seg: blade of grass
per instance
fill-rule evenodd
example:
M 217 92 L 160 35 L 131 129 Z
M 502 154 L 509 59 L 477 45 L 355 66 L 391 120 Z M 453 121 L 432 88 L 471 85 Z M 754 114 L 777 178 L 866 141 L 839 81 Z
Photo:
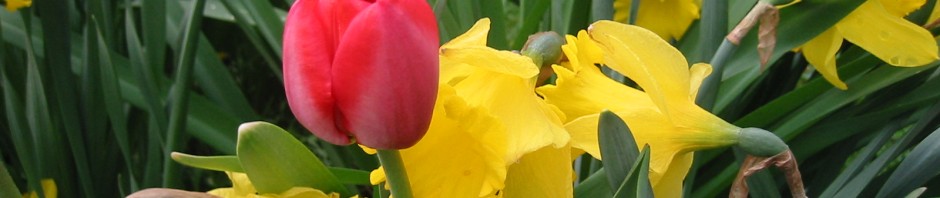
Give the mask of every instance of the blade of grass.
M 114 70 L 114 65 L 112 64 L 110 50 L 103 40 L 103 35 L 99 31 L 94 31 L 96 44 L 100 62 L 100 69 L 101 83 L 103 94 L 104 108 L 107 116 L 110 120 L 117 145 L 121 152 L 127 171 L 125 174 L 131 182 L 129 188 L 133 191 L 137 191 L 138 188 L 132 167 L 134 167 L 131 161 L 131 153 L 128 133 L 126 119 L 123 109 L 124 103 L 120 97 L 121 93 L 119 87 L 117 77 Z M 88 29 L 96 29 L 98 28 L 96 19 L 93 19 Z M 131 11 L 128 9 L 128 13 Z M 131 17 L 125 17 L 128 19 Z
M 34 148 L 28 125 L 24 119 L 25 117 L 24 107 L 25 105 L 20 96 L 16 91 L 5 71 L 10 67 L 2 67 L 0 70 L 0 86 L 3 89 L 4 109 L 15 152 L 17 156 L 17 160 L 25 172 L 28 185 L 30 188 L 35 189 L 40 186 L 39 183 L 40 180 L 37 156 L 32 148 Z M 5 62 L 5 48 L 0 48 L 0 62 Z M 3 36 L 2 32 L 2 27 L 0 27 L 0 37 Z
M 895 159 L 902 151 L 906 150 L 910 142 L 921 133 L 927 131 L 926 129 L 934 119 L 936 117 L 940 114 L 940 103 L 937 103 L 928 109 L 925 109 L 925 115 L 919 117 L 912 117 L 912 119 L 917 119 L 918 121 L 916 125 L 907 132 L 904 137 L 879 155 L 876 160 L 870 163 L 857 175 L 834 195 L 838 197 L 854 197 L 860 195 L 862 192 L 884 168 L 889 162 Z
M 163 76 L 163 72 L 165 67 L 165 57 L 167 42 L 166 37 L 167 33 L 166 29 L 167 19 L 166 15 L 167 3 L 171 3 L 174 1 L 152 0 L 142 0 L 141 13 L 141 17 L 143 36 L 143 42 L 145 57 L 139 66 L 147 69 L 142 69 L 145 78 L 140 81 L 148 81 L 149 89 L 162 92 L 165 88 L 159 87 L 153 87 L 153 85 L 157 85 L 155 76 Z M 135 21 L 130 21 L 125 23 L 125 27 L 129 27 Z M 157 122 L 160 123 L 161 128 L 167 125 L 167 122 Z M 138 40 L 134 39 L 133 43 L 138 43 L 136 49 L 140 49 Z M 133 28 L 127 28 L 126 31 L 136 31 L 137 30 Z M 158 119 L 165 119 L 165 114 L 163 117 Z M 161 112 L 158 116 L 163 114 Z M 137 37 L 135 33 L 134 37 Z
M 927 137 L 919 143 L 894 171 L 876 196 L 877 197 L 896 197 L 901 196 L 923 185 L 928 181 L 940 173 L 936 167 L 940 166 L 940 136 L 940 128 L 937 128 Z
M 258 28 L 266 40 L 272 50 L 274 50 L 276 57 L 282 57 L 282 38 L 284 26 L 284 22 L 280 16 L 275 13 L 275 8 L 271 5 L 270 1 L 242 0 L 241 2 L 245 5 L 244 8 L 247 9 L 257 23 Z
M 199 85 L 206 96 L 223 107 L 222 110 L 231 115 L 235 115 L 241 122 L 260 119 L 250 106 L 247 100 L 224 64 L 219 60 L 218 55 L 215 50 L 204 35 L 200 33 L 196 35 L 198 45 L 196 49 L 195 59 L 194 76 L 195 83 Z M 183 40 L 179 32 L 183 32 L 185 25 L 178 22 L 183 21 L 182 16 L 189 16 L 183 11 L 186 9 L 193 9 L 191 5 L 183 5 L 175 2 L 168 6 L 167 14 L 168 20 L 167 32 L 172 33 L 167 35 L 169 40 L 176 41 Z M 177 42 L 170 45 L 178 54 L 181 49 L 181 43 Z
M 550 1 L 538 0 L 520 0 L 521 10 L 520 14 L 521 22 L 521 26 L 517 35 L 516 36 L 512 46 L 509 47 L 512 49 L 520 49 L 525 43 L 530 35 L 537 32 L 545 13 L 548 9 L 550 5 Z
M 4 164 L 5 163 L 0 163 L 0 197 L 20 197 L 21 195 L 18 189 Z
M 504 8 L 503 0 L 485 0 L 480 2 L 482 16 L 490 18 L 491 23 L 490 32 L 487 37 L 487 45 L 495 49 L 510 50 L 508 41 L 507 40 L 507 21 L 507 13 Z
M 170 121 L 167 133 L 167 150 L 172 151 L 180 150 L 182 146 L 183 137 L 181 137 L 186 124 L 189 98 L 189 86 L 191 85 L 193 68 L 202 19 L 202 11 L 205 4 L 205 0 L 194 0 L 193 5 L 187 16 L 189 16 L 185 23 L 185 27 L 182 33 L 182 42 L 177 59 L 177 68 L 174 86 L 171 91 L 168 101 L 171 101 Z M 164 179 L 163 186 L 168 188 L 179 187 L 180 183 L 179 165 L 172 162 L 168 152 L 163 152 L 166 156 L 164 159 Z
M 231 12 L 235 20 L 235 24 L 239 26 L 252 44 L 256 48 L 271 70 L 279 80 L 283 81 L 283 73 L 280 68 L 280 65 L 271 54 L 272 52 L 267 46 L 263 44 L 261 37 L 252 27 L 250 22 L 250 18 L 247 18 L 246 14 L 240 11 L 241 8 L 235 6 L 240 5 L 232 1 L 222 1 L 221 3 L 225 8 Z
M 832 197 L 850 181 L 854 177 L 860 172 L 863 168 L 877 153 L 891 138 L 894 132 L 901 128 L 900 121 L 895 121 L 884 127 L 879 131 L 863 149 L 859 151 L 855 157 L 841 172 L 819 196 L 822 197 Z

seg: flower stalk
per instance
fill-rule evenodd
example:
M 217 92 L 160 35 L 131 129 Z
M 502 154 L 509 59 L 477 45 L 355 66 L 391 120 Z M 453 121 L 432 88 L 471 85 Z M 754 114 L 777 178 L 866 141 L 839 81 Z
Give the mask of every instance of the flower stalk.
M 377 155 L 386 175 L 387 180 L 386 181 L 390 187 L 391 195 L 397 198 L 410 198 L 414 196 L 410 187 L 410 183 L 400 154 L 398 150 L 389 150 L 379 149 L 377 151 Z

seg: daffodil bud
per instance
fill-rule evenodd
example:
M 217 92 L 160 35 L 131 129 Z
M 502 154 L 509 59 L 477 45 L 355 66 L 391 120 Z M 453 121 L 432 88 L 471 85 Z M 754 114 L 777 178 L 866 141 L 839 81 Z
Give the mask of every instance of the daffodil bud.
M 739 132 L 738 146 L 748 154 L 760 157 L 770 157 L 784 152 L 789 149 L 787 145 L 781 139 L 771 132 L 757 128 L 742 128 Z
M 549 66 L 552 64 L 558 63 L 561 59 L 563 54 L 561 48 L 561 46 L 565 44 L 564 38 L 555 32 L 540 32 L 530 36 L 521 51 L 521 54 L 530 57 L 536 65 L 542 67 Z

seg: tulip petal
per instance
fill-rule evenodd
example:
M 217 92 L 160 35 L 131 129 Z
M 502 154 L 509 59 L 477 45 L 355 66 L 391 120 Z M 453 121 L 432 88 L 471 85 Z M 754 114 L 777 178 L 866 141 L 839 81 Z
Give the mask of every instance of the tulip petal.
M 347 134 L 336 127 L 334 111 L 335 101 L 332 86 L 332 78 L 331 74 L 333 58 L 340 32 L 346 29 L 346 25 L 364 6 L 353 1 L 340 1 L 336 4 L 332 1 L 314 1 L 306 0 L 297 2 L 292 6 L 287 18 L 284 33 L 283 53 L 284 75 L 286 97 L 293 113 L 300 123 L 320 138 L 331 143 L 343 145 L 352 143 Z M 343 12 L 332 13 L 337 10 L 343 10 Z
M 636 26 L 622 24 L 611 21 L 598 21 L 589 27 L 589 32 L 604 52 L 605 62 L 611 68 L 623 74 L 638 83 L 643 90 L 648 93 L 654 103 L 668 115 L 678 107 L 693 105 L 689 96 L 690 77 L 686 59 L 680 52 L 650 31 Z
M 556 148 L 548 146 L 536 151 L 525 155 L 516 163 L 510 166 L 506 180 L 506 186 L 503 192 L 503 197 L 509 198 L 520 197 L 573 197 L 573 170 L 571 164 L 570 151 L 570 147 L 566 146 L 561 148 Z
M 891 15 L 878 0 L 871 0 L 864 3 L 835 25 L 846 39 L 892 65 L 909 67 L 925 65 L 938 59 L 938 47 L 930 32 L 923 28 L 910 22 L 903 18 Z
M 482 107 L 472 107 L 455 94 L 452 87 L 442 84 L 439 98 L 432 122 L 431 128 L 424 138 L 413 147 L 401 150 L 401 154 L 416 197 L 446 197 L 457 196 L 474 197 L 478 195 L 493 194 L 499 189 L 503 189 L 506 176 L 506 166 L 503 158 L 505 150 L 506 132 L 500 123 Z M 380 167 L 371 174 L 371 180 L 374 185 L 385 180 L 385 173 Z
M 847 85 L 839 78 L 836 67 L 836 54 L 842 43 L 842 38 L 840 35 L 838 28 L 830 28 L 803 45 L 803 53 L 809 63 L 814 66 L 823 77 L 833 85 L 842 90 L 847 90 Z
M 360 143 L 377 149 L 403 149 L 415 144 L 426 132 L 429 124 L 437 89 L 439 63 L 437 54 L 438 36 L 435 19 L 428 5 L 422 1 L 378 1 L 365 9 L 354 18 L 340 40 L 333 63 L 332 77 L 332 89 L 336 103 L 337 123 L 356 137 Z

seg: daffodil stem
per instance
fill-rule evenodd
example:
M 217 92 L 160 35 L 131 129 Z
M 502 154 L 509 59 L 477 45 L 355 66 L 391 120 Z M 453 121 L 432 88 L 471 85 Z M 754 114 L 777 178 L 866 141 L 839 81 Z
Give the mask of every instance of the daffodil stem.
M 386 174 L 386 181 L 390 187 L 391 195 L 396 198 L 410 198 L 414 196 L 410 188 L 410 183 L 400 154 L 398 150 L 377 150 L 377 155 L 382 166 Z
M 714 56 L 710 61 L 713 71 L 703 82 L 696 98 L 696 103 L 704 109 L 711 112 L 715 104 L 718 93 L 718 89 L 722 78 L 723 71 L 727 61 L 737 48 L 738 46 L 734 44 L 727 39 L 724 39 L 720 45 Z

